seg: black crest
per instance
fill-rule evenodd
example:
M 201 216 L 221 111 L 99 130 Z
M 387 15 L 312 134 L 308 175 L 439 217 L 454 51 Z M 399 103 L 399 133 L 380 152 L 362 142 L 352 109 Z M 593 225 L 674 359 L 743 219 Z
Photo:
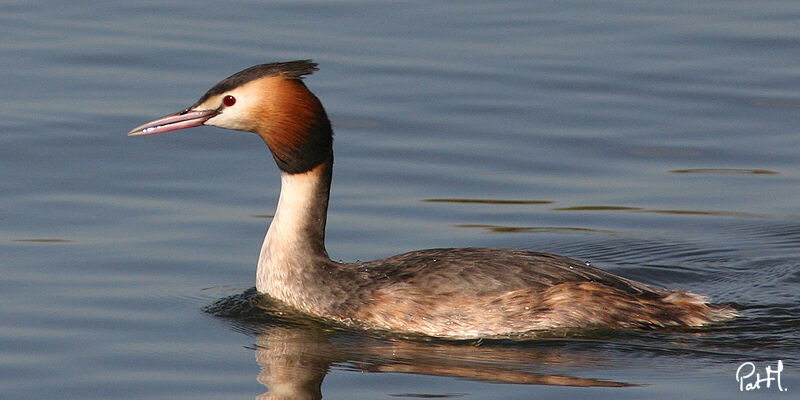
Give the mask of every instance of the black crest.
M 221 94 L 253 80 L 268 76 L 281 76 L 290 79 L 302 79 L 304 75 L 308 75 L 318 70 L 317 64 L 309 60 L 294 60 L 296 61 L 280 62 L 255 65 L 232 75 L 219 82 L 205 93 L 195 104 L 200 104 L 212 96 Z

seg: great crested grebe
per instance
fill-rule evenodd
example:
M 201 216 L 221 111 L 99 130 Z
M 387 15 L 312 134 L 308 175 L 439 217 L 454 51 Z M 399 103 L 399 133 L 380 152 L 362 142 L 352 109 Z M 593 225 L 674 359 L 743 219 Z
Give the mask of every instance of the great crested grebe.
M 709 303 L 703 296 L 683 291 L 668 291 L 624 278 L 567 257 L 545 253 L 506 249 L 476 248 L 431 249 L 411 252 L 369 262 L 339 263 L 329 259 L 324 243 L 326 220 L 333 161 L 331 124 L 320 101 L 303 83 L 302 78 L 318 69 L 310 59 L 253 66 L 222 80 L 188 108 L 136 127 L 128 135 L 146 135 L 205 125 L 257 133 L 266 143 L 281 171 L 281 190 L 276 211 L 265 238 L 258 262 L 256 281 L 257 290 L 308 314 L 364 328 L 451 338 L 473 338 L 515 335 L 533 331 L 560 328 L 653 328 L 673 326 L 699 326 L 735 317 L 736 312 L 729 308 Z

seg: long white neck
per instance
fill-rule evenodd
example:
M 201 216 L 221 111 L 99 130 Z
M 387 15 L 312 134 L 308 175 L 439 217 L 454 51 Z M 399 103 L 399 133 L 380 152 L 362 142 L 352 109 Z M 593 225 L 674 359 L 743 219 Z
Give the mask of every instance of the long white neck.
M 281 179 L 281 190 L 276 211 L 263 244 L 258 263 L 256 286 L 258 291 L 289 303 L 303 302 L 299 297 L 303 291 L 303 284 L 316 278 L 315 271 L 329 261 L 324 242 L 326 220 L 333 160 L 329 160 L 306 172 L 293 174 L 282 172 Z

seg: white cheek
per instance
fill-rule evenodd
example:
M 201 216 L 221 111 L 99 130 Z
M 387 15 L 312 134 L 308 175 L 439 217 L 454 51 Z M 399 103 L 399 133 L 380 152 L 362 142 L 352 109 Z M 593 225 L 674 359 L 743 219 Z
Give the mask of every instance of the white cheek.
M 215 126 L 227 129 L 240 130 L 248 130 L 248 127 L 244 120 L 236 113 L 229 109 L 224 111 L 216 116 L 207 120 L 204 124 L 206 125 Z
M 251 131 L 255 128 L 249 111 L 241 99 L 234 106 L 224 108 L 221 113 L 209 119 L 205 123 L 205 125 L 215 126 L 227 129 L 247 131 Z

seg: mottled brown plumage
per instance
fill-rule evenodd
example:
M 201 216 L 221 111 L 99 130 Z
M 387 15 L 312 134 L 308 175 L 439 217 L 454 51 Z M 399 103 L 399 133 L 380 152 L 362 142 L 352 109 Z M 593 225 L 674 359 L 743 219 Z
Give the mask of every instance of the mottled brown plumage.
M 471 338 L 515 335 L 537 330 L 560 328 L 660 328 L 672 326 L 699 326 L 733 317 L 733 310 L 709 303 L 701 296 L 686 292 L 677 292 L 656 288 L 618 276 L 571 258 L 551 254 L 517 250 L 484 248 L 459 248 L 416 251 L 370 262 L 344 264 L 322 259 L 298 272 L 288 285 L 295 288 L 289 303 L 305 312 L 350 324 L 411 334 L 458 338 Z
M 656 328 L 672 326 L 699 326 L 735 317 L 736 311 L 710 303 L 703 297 L 689 292 L 664 290 L 618 276 L 570 258 L 551 254 L 516 250 L 477 248 L 422 250 L 364 263 L 338 263 L 329 259 L 324 245 L 326 218 L 333 163 L 332 142 L 333 133 L 324 108 L 300 79 L 316 70 L 316 63 L 301 61 L 258 65 L 235 74 L 216 85 L 191 107 L 135 128 L 130 135 L 152 134 L 202 125 L 254 132 L 263 138 L 281 170 L 282 187 L 277 209 L 262 247 L 256 278 L 257 289 L 305 313 L 361 327 L 452 338 L 472 338 L 516 335 L 538 330 L 561 328 Z

